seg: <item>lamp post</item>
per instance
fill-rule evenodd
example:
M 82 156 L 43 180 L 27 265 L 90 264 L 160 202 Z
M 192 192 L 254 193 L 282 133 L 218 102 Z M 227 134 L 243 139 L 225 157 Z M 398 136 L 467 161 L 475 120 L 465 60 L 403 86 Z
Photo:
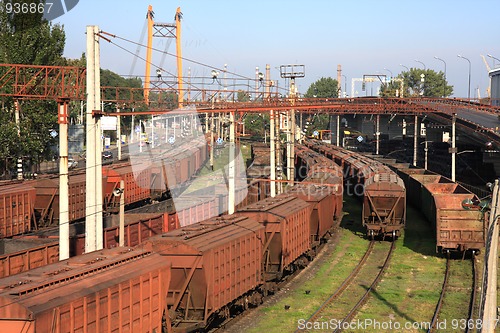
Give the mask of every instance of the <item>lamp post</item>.
M 446 86 L 446 62 L 442 59 L 436 56 L 434 56 L 434 58 L 443 62 L 444 64 L 444 74 L 443 91 L 443 98 L 445 98 L 446 94 L 445 96 Z
M 410 69 L 406 66 L 402 64 L 399 65 L 403 67 L 409 72 L 410 72 Z
M 343 74 L 341 75 L 344 79 L 344 96 L 342 97 L 346 97 L 347 95 L 346 85 L 347 83 L 347 79 L 346 75 Z
M 425 71 L 426 69 L 426 65 L 422 62 L 416 59 L 415 60 L 415 61 L 421 63 L 423 65 L 424 69 Z
M 471 76 L 471 63 L 469 59 L 459 54 L 460 55 L 456 55 L 460 58 L 467 60 L 469 64 L 468 81 L 468 99 L 470 102 L 470 92 Z
M 386 68 L 383 69 L 387 71 L 391 74 L 391 80 L 393 78 L 393 74 L 392 71 Z
M 500 59 L 499 59 L 495 57 L 490 54 L 487 54 L 487 56 L 491 58 L 500 62 Z M 493 67 L 495 67 L 495 63 L 493 63 Z

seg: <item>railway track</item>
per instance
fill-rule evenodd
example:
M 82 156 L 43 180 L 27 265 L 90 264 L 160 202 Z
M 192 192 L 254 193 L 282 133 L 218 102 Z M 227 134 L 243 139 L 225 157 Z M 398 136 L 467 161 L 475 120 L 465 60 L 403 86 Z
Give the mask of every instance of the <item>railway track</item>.
M 471 298 L 469 305 L 468 323 L 469 322 L 473 322 L 474 318 L 474 312 L 476 305 L 478 281 L 478 274 L 476 264 L 477 264 L 475 255 L 472 255 L 471 259 L 472 269 L 472 273 L 473 279 L 472 283 Z M 467 325 L 467 327 L 465 331 L 467 333 L 471 333 L 475 331 L 475 330 Z
M 463 328 L 465 333 L 470 333 L 475 331 L 474 326 L 476 325 L 469 325 L 469 323 L 474 323 L 474 312 L 476 304 L 476 299 L 477 283 L 478 279 L 476 267 L 476 259 L 474 255 L 471 257 L 472 277 L 472 285 L 469 306 L 467 318 L 467 322 L 458 321 L 452 324 L 457 326 Z M 439 331 L 437 325 L 441 312 L 446 294 L 449 288 L 449 282 L 451 274 L 451 260 L 448 254 L 446 261 L 446 267 L 443 281 L 442 288 L 439 299 L 436 306 L 430 325 L 430 327 L 426 332 L 431 333 Z
M 307 322 L 313 322 L 321 318 L 321 316 L 330 315 L 329 306 L 333 301 L 338 299 L 344 295 L 344 291 L 354 284 L 353 283 L 359 276 L 369 257 L 373 256 L 373 252 L 375 244 L 375 241 L 371 241 L 365 253 L 356 266 L 350 274 L 327 300 L 321 304 L 321 306 L 308 318 Z M 372 291 L 376 288 L 382 276 L 389 264 L 393 252 L 395 248 L 395 242 L 392 242 L 389 250 L 381 266 L 376 263 L 374 267 L 379 267 L 378 272 L 368 287 L 364 287 L 365 291 L 358 296 L 357 301 L 343 318 L 344 319 L 339 320 L 335 332 L 341 332 L 343 323 L 347 322 L 353 318 L 359 309 L 367 300 Z M 297 329 L 295 333 L 308 331 L 305 329 Z M 354 295 L 350 294 L 346 296 L 350 298 Z M 377 261 L 377 257 L 373 260 Z

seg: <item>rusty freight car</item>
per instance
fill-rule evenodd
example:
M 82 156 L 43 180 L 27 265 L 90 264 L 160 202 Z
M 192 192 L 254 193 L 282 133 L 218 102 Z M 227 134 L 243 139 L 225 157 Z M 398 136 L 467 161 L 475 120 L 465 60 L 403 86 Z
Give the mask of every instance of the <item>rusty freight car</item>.
M 300 199 L 296 195 L 284 193 L 273 198 L 268 198 L 242 208 L 237 212 L 239 214 L 251 217 L 265 226 L 266 238 L 266 245 L 263 250 L 264 252 L 264 269 L 266 281 L 275 280 L 279 279 L 288 272 L 295 270 L 295 261 L 307 253 L 311 248 L 310 238 L 311 232 L 310 220 L 312 208 L 310 204 Z M 301 266 L 306 263 L 297 263 Z
M 368 236 L 372 238 L 378 235 L 386 236 L 389 235 L 394 239 L 398 238 L 406 220 L 406 189 L 402 180 L 393 172 L 384 171 L 380 170 L 371 177 L 365 180 L 364 185 L 364 191 L 362 215 L 363 225 L 367 230 Z
M 175 230 L 160 236 L 153 237 L 146 243 L 145 248 L 161 254 L 162 258 L 172 263 L 172 277 L 166 298 L 173 330 L 181 332 L 189 332 L 205 328 L 208 323 L 218 315 L 224 317 L 228 317 L 234 306 L 247 307 L 249 303 L 259 304 L 261 298 L 255 289 L 262 284 L 262 254 L 261 250 L 265 237 L 265 227 L 251 218 L 237 214 L 217 217 Z
M 0 332 L 52 333 L 73 332 L 112 332 L 116 331 L 139 332 L 162 332 L 164 318 L 168 321 L 168 317 L 164 317 L 167 290 L 170 280 L 170 266 L 161 256 L 144 250 L 125 248 L 99 251 L 56 263 L 2 279 L 0 283 Z
M 12 236 L 30 231 L 34 220 L 35 193 L 35 188 L 29 184 L 18 183 L 10 185 L 2 184 L 0 187 L 0 238 Z
M 376 236 L 390 236 L 394 239 L 398 237 L 404 227 L 406 218 L 406 191 L 405 184 L 401 178 L 387 166 L 371 158 L 336 146 L 323 143 L 316 141 L 311 142 L 306 142 L 308 146 L 317 151 L 321 152 L 333 160 L 342 167 L 345 176 L 344 180 L 348 191 L 362 198 L 363 202 L 363 225 L 366 229 L 368 236 L 372 238 Z

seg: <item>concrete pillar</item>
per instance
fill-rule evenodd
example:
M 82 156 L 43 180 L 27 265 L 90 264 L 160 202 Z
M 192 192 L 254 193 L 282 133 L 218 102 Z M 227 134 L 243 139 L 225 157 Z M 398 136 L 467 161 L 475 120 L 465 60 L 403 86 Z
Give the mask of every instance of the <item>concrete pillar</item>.
M 100 82 L 99 39 L 97 35 L 99 28 L 96 26 L 87 26 L 87 84 L 86 137 L 87 144 L 86 173 L 86 224 L 85 222 L 86 233 L 85 252 L 91 252 L 97 250 L 102 249 L 103 239 L 102 226 L 102 205 L 103 201 L 102 192 L 102 164 L 101 157 L 102 153 L 101 140 L 101 129 L 99 117 L 94 118 L 92 114 L 93 110 L 100 110 L 101 105 L 100 90 Z
M 233 214 L 235 210 L 235 146 L 236 148 L 235 141 L 235 125 L 236 127 L 235 120 L 234 111 L 230 111 L 230 123 L 229 146 L 229 155 L 228 176 L 229 180 L 228 189 L 228 214 Z
M 121 135 L 121 116 L 118 115 L 117 118 L 117 156 L 118 160 L 121 160 L 122 156 L 122 152 Z M 120 113 L 120 109 L 118 105 L 117 105 L 116 109 L 117 113 Z
M 59 134 L 59 216 L 59 259 L 64 260 L 69 258 L 69 186 L 68 163 L 68 100 L 58 101 L 58 112 Z
M 417 166 L 417 160 L 418 142 L 418 117 L 419 116 L 415 115 L 414 120 L 414 140 L 413 159 L 413 165 L 416 166 Z
M 123 178 L 120 182 L 120 196 L 119 217 L 119 246 L 122 247 L 124 246 L 125 242 L 124 222 L 125 218 L 124 216 L 125 214 L 124 210 L 125 208 L 125 195 L 124 190 L 125 186 Z
M 456 172 L 456 114 L 452 114 L 452 132 L 451 159 L 451 180 L 455 182 Z

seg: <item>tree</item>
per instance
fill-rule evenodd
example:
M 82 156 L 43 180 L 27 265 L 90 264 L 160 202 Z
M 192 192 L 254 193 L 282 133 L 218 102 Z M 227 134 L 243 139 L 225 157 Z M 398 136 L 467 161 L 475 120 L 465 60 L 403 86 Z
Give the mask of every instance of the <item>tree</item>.
M 249 133 L 253 136 L 257 136 L 263 138 L 266 136 L 265 131 L 269 131 L 270 115 L 267 113 L 262 114 L 258 114 L 248 113 L 245 117 L 244 121 L 246 130 Z M 267 133 L 269 136 L 269 132 Z
M 8 13 L 5 6 L 0 6 L 0 62 L 9 64 L 58 65 L 64 65 L 63 53 L 65 42 L 65 34 L 62 26 L 54 25 L 43 19 L 43 13 L 22 12 L 14 14 Z M 0 161 L 13 160 L 18 157 L 26 156 L 36 163 L 53 156 L 50 148 L 56 144 L 56 140 L 50 136 L 50 130 L 57 127 L 57 105 L 55 101 L 20 101 L 20 120 L 18 125 L 14 123 L 14 102 L 12 98 L 2 98 L 2 123 L 8 137 L 13 134 L 13 128 L 17 139 L 11 138 L 6 144 L 7 146 L 0 150 Z M 37 4 L 45 2 L 41 0 L 25 0 L 24 3 Z M 0 69 L 0 77 L 3 73 L 7 69 Z M 9 169 L 9 165 L 4 165 L 4 170 Z M 18 127 L 21 135 L 17 137 Z M 4 141 L 7 137 L 2 137 Z
M 420 96 L 429 97 L 435 97 L 450 96 L 453 92 L 453 86 L 448 85 L 443 72 L 436 72 L 433 70 L 428 69 L 424 70 L 416 68 L 411 68 L 410 71 L 403 72 L 397 76 L 396 80 L 392 80 L 389 84 L 382 84 L 380 91 L 380 97 L 401 97 L 401 79 L 403 82 L 403 97 L 416 97 Z M 422 82 L 422 75 L 424 75 L 424 81 Z
M 309 98 L 315 97 L 318 98 L 338 98 L 338 81 L 330 77 L 326 78 L 322 77 L 317 81 L 311 84 L 307 91 L 304 95 L 304 97 Z
M 304 95 L 304 97 L 309 98 L 338 98 L 338 81 L 330 77 L 326 78 L 322 77 L 317 81 L 311 84 L 307 91 Z M 330 119 L 328 114 L 317 114 L 308 117 L 306 121 L 306 136 L 310 136 L 316 130 L 325 130 L 329 128 L 329 123 Z

